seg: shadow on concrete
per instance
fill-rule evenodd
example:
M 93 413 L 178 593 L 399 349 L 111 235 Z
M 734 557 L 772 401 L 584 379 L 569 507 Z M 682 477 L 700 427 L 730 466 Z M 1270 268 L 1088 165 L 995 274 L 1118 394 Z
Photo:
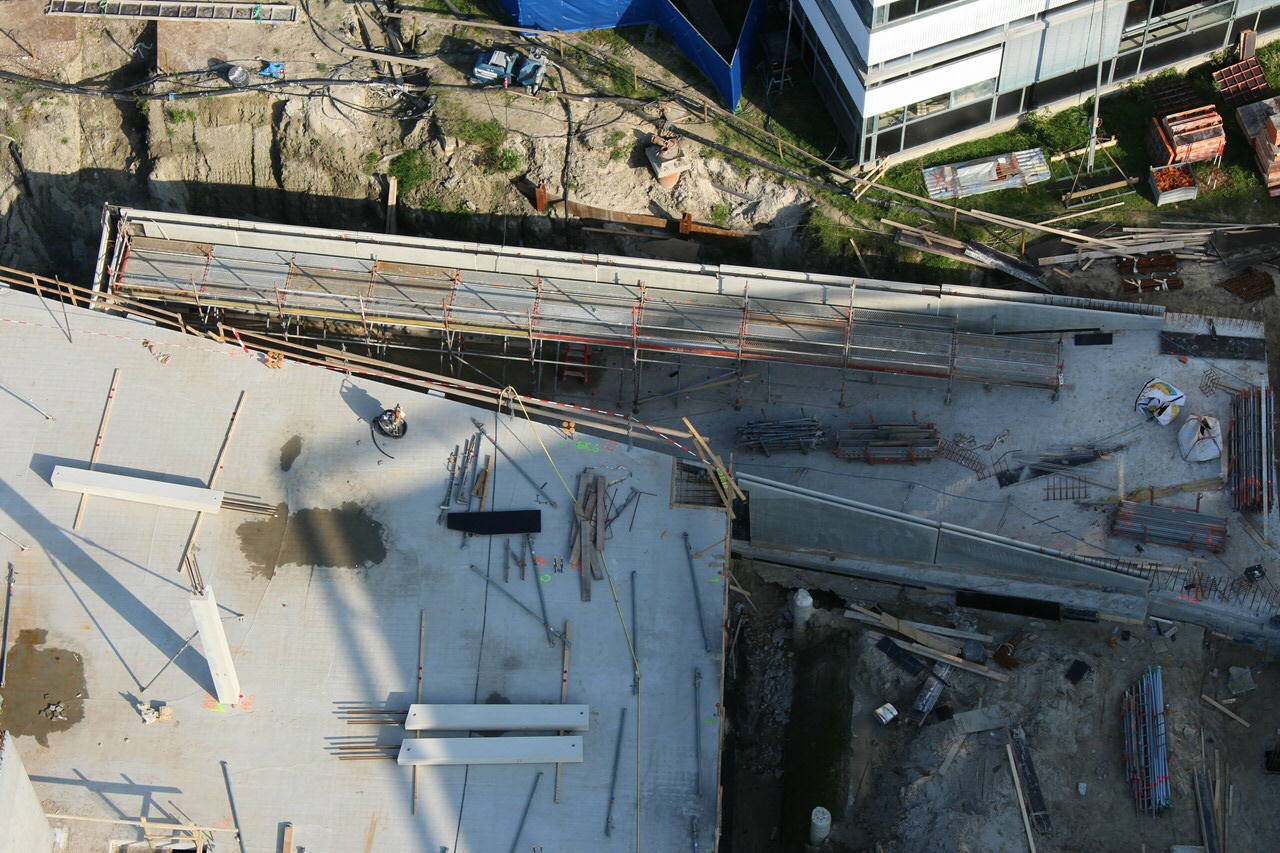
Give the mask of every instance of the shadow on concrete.
M 140 689 L 143 684 L 124 658 L 77 588 L 67 579 L 67 572 L 73 575 L 104 604 L 112 609 L 155 647 L 166 659 L 176 654 L 186 641 L 118 579 L 105 570 L 73 539 L 60 527 L 52 522 L 7 482 L 0 480 L 0 503 L 12 519 L 28 536 L 42 547 L 107 643 Z M 202 689 L 212 692 L 213 686 L 207 664 L 197 655 L 182 653 L 173 662 Z
M 207 482 L 201 478 L 174 475 L 166 473 L 100 463 L 95 465 L 94 471 L 199 488 L 207 488 Z M 58 466 L 81 469 L 88 468 L 87 460 L 51 456 L 44 454 L 33 454 L 29 468 L 47 483 L 51 483 L 51 479 L 54 468 Z

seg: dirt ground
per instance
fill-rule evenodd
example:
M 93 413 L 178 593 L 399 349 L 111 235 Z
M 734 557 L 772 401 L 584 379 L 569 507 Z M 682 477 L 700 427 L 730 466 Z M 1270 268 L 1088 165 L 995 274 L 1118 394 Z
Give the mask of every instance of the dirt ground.
M 1280 788 L 1280 775 L 1263 773 L 1264 754 L 1280 737 L 1280 681 L 1270 660 L 1252 650 L 1181 624 L 1172 638 L 1158 635 L 1153 626 L 1043 621 L 952 607 L 940 596 L 814 573 L 755 564 L 738 566 L 735 573 L 752 600 L 735 611 L 742 625 L 730 664 L 730 749 L 726 781 L 730 806 L 724 851 L 804 850 L 810 809 L 821 804 L 834 814 L 832 837 L 823 850 L 916 853 L 1028 849 L 1006 753 L 1007 728 L 964 736 L 948 716 L 983 707 L 1025 731 L 1054 831 L 1034 837 L 1037 851 L 1164 851 L 1174 844 L 1200 844 L 1192 773 L 1221 766 L 1224 800 L 1233 799 L 1229 846 L 1236 850 L 1271 850 L 1278 822 L 1272 805 Z M 957 671 L 923 726 L 901 720 L 882 727 L 872 711 L 886 701 L 905 711 L 919 690 L 925 676 L 909 676 L 876 648 L 869 628 L 841 615 L 847 604 L 877 605 L 900 618 L 993 635 L 997 644 L 1018 633 L 1016 667 L 1005 684 Z M 1165 684 L 1174 806 L 1157 818 L 1139 815 L 1124 770 L 1121 712 L 1122 692 L 1152 666 L 1161 667 Z M 812 591 L 818 611 L 799 637 L 792 626 L 786 596 L 797 586 Z M 1226 685 L 1230 667 L 1247 667 L 1257 687 L 1235 696 Z M 1248 729 L 1199 701 L 1202 692 L 1217 699 L 1252 724 Z M 1064 676 L 1075 659 L 1091 668 L 1077 685 Z M 943 774 L 946 755 L 957 752 Z

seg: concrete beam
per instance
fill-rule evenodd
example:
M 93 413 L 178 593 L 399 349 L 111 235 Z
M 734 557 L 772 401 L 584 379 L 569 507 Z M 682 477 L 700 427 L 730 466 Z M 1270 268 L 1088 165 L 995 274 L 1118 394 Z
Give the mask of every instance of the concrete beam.
M 224 705 L 237 705 L 241 694 L 240 685 L 212 589 L 207 587 L 204 596 L 189 601 L 197 627 L 203 651 L 209 666 L 214 685 L 217 701 Z
M 544 737 L 434 738 L 407 738 L 402 743 L 397 763 L 402 765 L 444 766 L 448 765 L 580 763 L 583 759 L 582 736 L 548 736 Z
M 590 727 L 589 705 L 509 704 L 411 704 L 404 727 L 408 731 L 586 731 Z
M 59 465 L 55 466 L 50 483 L 55 489 L 198 512 L 219 513 L 224 495 L 222 491 L 171 483 L 153 479 L 121 475 Z

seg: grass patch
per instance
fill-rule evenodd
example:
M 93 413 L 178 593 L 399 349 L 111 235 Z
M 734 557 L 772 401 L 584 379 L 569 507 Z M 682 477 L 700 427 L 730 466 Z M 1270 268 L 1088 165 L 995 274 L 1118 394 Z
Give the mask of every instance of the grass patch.
M 174 124 L 180 124 L 186 122 L 195 122 L 198 116 L 194 111 L 177 108 L 165 107 L 164 114 L 166 122 Z
M 731 211 L 730 206 L 724 203 L 716 203 L 711 206 L 709 215 L 712 223 L 720 227 L 726 227 L 730 217 Z
M 472 118 L 463 118 L 455 123 L 452 129 L 455 136 L 465 142 L 479 145 L 485 148 L 497 148 L 506 138 L 506 129 L 496 119 L 480 120 Z
M 486 173 L 511 172 L 519 170 L 524 162 L 517 152 L 507 148 L 500 149 L 486 149 L 481 153 L 480 164 Z
M 403 152 L 392 159 L 388 167 L 388 174 L 398 179 L 401 191 L 407 194 L 432 178 L 433 174 L 430 162 L 416 149 L 411 149 Z

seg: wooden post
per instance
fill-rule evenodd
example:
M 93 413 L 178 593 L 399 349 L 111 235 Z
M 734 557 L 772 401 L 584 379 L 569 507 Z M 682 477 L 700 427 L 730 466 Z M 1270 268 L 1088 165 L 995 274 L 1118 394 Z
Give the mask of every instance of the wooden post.
M 419 705 L 422 701 L 422 691 L 424 672 L 426 612 L 424 608 L 420 614 L 420 629 L 419 633 L 416 700 Z M 416 815 L 416 805 L 420 765 L 414 765 L 412 771 L 411 798 L 411 815 Z
M 94 469 L 99 456 L 106 428 L 111 411 L 120 373 L 118 367 L 114 372 L 104 408 L 97 435 L 88 466 L 90 470 Z M 79 530 L 87 502 L 87 495 L 82 492 L 73 525 L 73 530 Z
M 238 417 L 247 392 L 242 390 L 232 413 L 224 441 L 215 461 L 209 481 L 208 488 L 213 490 L 221 471 L 224 458 L 234 432 Z M 204 513 L 198 513 L 179 561 L 179 572 L 187 563 L 187 559 L 201 525 Z M 203 583 L 197 581 L 195 572 L 188 569 L 188 573 L 191 580 L 193 593 L 200 594 L 203 590 Z

